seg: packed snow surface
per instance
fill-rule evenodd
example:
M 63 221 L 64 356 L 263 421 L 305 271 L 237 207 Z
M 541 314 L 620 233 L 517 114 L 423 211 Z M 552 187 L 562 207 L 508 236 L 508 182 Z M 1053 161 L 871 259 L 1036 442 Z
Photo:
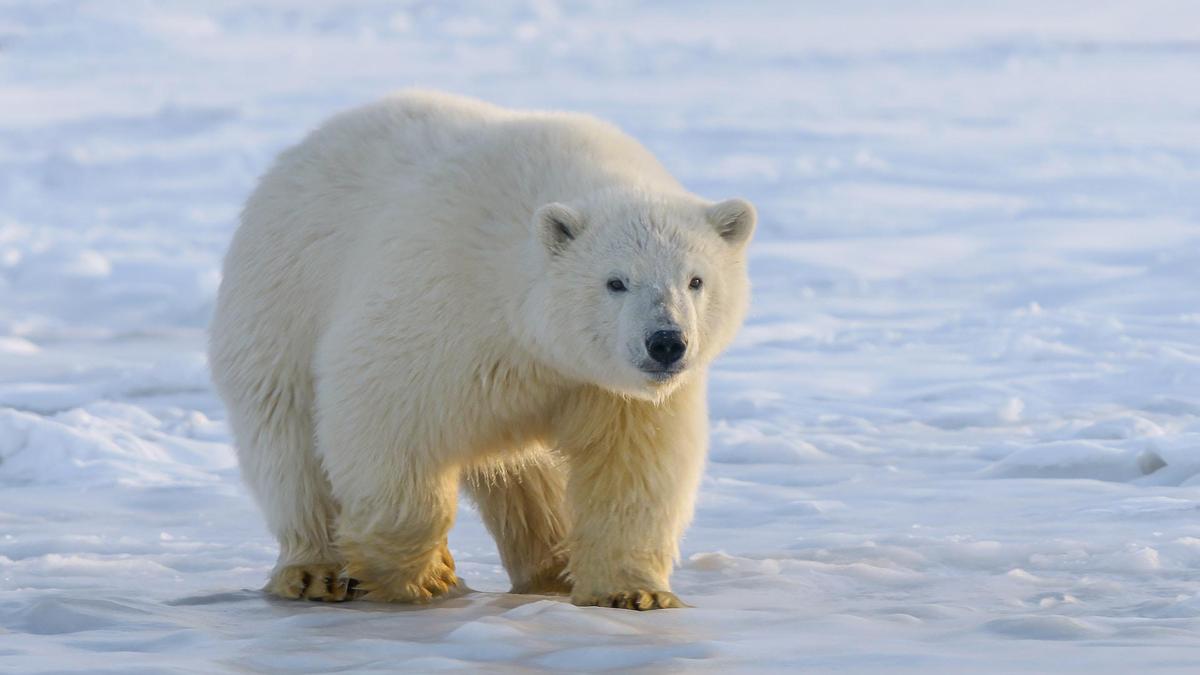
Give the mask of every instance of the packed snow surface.
M 132 3 L 67 1 L 0 4 L 0 670 L 133 672 L 607 669 L 856 672 L 1196 672 L 1200 661 L 1200 6 L 1190 2 L 662 3 L 644 7 L 625 2 L 358 3 L 250 1 Z M 691 190 L 715 199 L 741 195 L 757 203 L 762 219 L 750 256 L 756 296 L 746 330 L 711 375 L 712 458 L 673 583 L 695 609 L 644 613 L 573 606 L 561 599 L 510 595 L 494 545 L 466 503 L 450 544 L 472 593 L 425 607 L 303 604 L 269 600 L 259 592 L 277 550 L 239 479 L 225 416 L 207 379 L 203 334 L 240 204 L 274 155 L 333 112 L 414 84 L 474 95 L 509 106 L 586 110 L 614 121 L 646 143 Z

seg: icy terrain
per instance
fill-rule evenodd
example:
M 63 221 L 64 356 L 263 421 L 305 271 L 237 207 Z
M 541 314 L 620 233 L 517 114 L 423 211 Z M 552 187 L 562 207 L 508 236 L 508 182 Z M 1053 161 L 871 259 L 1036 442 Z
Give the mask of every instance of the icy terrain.
M 0 671 L 200 671 L 660 669 L 858 672 L 1197 672 L 1200 662 L 1200 5 L 1191 2 L 658 4 L 488 3 L 481 9 L 446 3 L 229 1 L 184 3 L 60 2 L 0 3 Z M 754 199 L 763 219 L 751 252 L 756 301 L 745 332 L 712 374 L 712 459 L 674 585 L 696 609 L 639 614 L 509 594 L 493 543 L 465 503 L 450 545 L 473 594 L 424 608 L 270 602 L 259 593 L 276 551 L 244 489 L 203 358 L 204 330 L 239 205 L 271 158 L 330 113 L 411 84 L 448 89 L 509 105 L 579 109 L 610 118 L 641 139 L 696 193 Z

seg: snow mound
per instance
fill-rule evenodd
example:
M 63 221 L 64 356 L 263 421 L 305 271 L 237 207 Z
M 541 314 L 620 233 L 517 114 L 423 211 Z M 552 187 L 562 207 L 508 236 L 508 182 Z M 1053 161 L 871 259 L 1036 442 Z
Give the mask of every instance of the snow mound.
M 1060 441 L 1042 444 L 1016 451 L 985 469 L 982 475 L 995 478 L 1078 478 L 1108 481 L 1131 481 L 1154 473 L 1168 465 L 1155 451 L 1113 447 L 1087 441 Z
M 186 439 L 167 432 L 167 428 L 176 433 L 195 424 L 203 426 L 206 421 L 199 413 L 177 413 L 168 424 L 133 405 L 109 402 L 98 403 L 47 417 L 9 409 L 0 409 L 0 484 L 169 485 L 179 483 L 205 483 L 219 480 L 218 472 L 232 469 L 237 462 L 226 444 Z

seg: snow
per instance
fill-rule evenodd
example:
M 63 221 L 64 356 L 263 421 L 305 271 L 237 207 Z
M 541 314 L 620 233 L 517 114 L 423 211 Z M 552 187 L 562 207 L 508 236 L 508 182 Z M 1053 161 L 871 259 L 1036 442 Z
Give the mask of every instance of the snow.
M 88 672 L 637 669 L 877 672 L 1195 672 L 1200 650 L 1200 90 L 1200 10 L 1190 2 L 658 3 L 493 2 L 484 4 L 288 3 L 269 0 L 137 4 L 74 1 L 0 5 L 0 671 Z M 509 105 L 586 110 L 613 120 L 644 141 L 691 189 L 714 198 L 742 195 L 758 204 L 762 221 L 750 254 L 756 299 L 745 332 L 711 374 L 712 458 L 673 584 L 694 609 L 645 613 L 575 607 L 558 599 L 508 595 L 495 547 L 466 503 L 450 544 L 472 593 L 425 607 L 280 603 L 259 593 L 276 551 L 239 479 L 224 414 L 208 382 L 202 347 L 224 253 L 242 200 L 272 157 L 329 114 L 406 85 L 443 88 Z

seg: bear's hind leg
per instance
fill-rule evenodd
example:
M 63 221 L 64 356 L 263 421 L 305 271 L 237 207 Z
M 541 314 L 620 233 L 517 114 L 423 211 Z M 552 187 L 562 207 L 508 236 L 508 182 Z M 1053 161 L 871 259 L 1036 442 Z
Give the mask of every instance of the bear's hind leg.
M 273 377 L 256 387 L 248 383 L 222 388 L 233 395 L 227 398 L 231 425 L 236 436 L 242 475 L 265 515 L 269 529 L 279 542 L 280 554 L 265 591 L 280 598 L 337 601 L 348 599 L 347 581 L 340 578 L 342 563 L 332 544 L 332 529 L 337 508 L 314 445 L 311 410 L 311 387 L 284 378 Z
M 467 471 L 467 489 L 480 511 L 483 520 L 496 541 L 502 560 L 511 580 L 513 593 L 548 594 L 570 594 L 572 585 L 564 578 L 567 561 L 565 546 L 567 524 L 564 503 L 566 475 L 549 452 L 539 449 L 516 458 L 476 465 Z

